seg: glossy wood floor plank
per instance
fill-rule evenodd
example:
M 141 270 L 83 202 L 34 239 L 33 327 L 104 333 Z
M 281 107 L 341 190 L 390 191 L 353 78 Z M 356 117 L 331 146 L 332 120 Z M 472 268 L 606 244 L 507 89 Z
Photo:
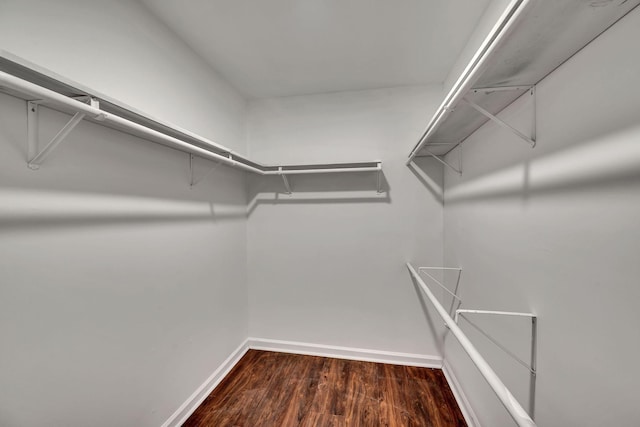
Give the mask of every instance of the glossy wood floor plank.
M 183 425 L 187 427 L 199 426 L 206 427 L 433 427 L 466 427 L 463 417 L 441 371 L 440 370 L 271 352 L 250 350 Z

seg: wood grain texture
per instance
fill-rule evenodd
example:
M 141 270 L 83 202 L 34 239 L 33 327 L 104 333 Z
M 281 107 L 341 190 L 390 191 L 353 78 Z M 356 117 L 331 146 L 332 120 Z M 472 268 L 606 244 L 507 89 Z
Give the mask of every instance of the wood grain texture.
M 466 427 L 463 417 L 441 370 L 393 365 L 263 351 L 250 350 L 183 425 L 187 427 L 201 426 L 214 427 L 422 427 Z

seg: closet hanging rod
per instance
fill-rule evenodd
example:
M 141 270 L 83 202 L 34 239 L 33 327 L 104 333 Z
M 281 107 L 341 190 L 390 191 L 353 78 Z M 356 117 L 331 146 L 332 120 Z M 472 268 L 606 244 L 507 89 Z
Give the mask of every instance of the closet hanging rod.
M 443 121 L 462 99 L 468 91 L 472 89 L 472 85 L 476 82 L 488 60 L 504 38 L 518 21 L 521 17 L 523 12 L 532 0 L 512 0 L 490 32 L 456 81 L 440 106 L 437 112 L 433 117 L 416 145 L 410 153 L 406 164 L 409 165 L 419 152 L 427 143 L 428 138 L 433 135 Z
M 421 289 L 426 295 L 444 321 L 446 325 L 461 345 L 500 400 L 519 427 L 536 427 L 535 423 L 482 356 L 473 345 L 461 329 L 444 308 L 422 279 L 419 274 L 410 263 L 405 263 L 412 277 L 418 284 Z
M 117 129 L 131 131 L 136 135 L 191 154 L 260 175 L 314 174 L 344 172 L 369 172 L 382 171 L 382 161 L 359 162 L 307 165 L 295 165 L 279 166 L 263 165 L 243 157 L 226 148 L 194 134 L 188 134 L 189 139 L 195 140 L 203 146 L 208 146 L 222 153 L 220 154 L 182 140 L 144 125 L 99 108 L 99 97 L 96 101 L 88 104 L 78 99 L 57 92 L 0 70 L 0 90 L 38 104 L 56 107 L 64 112 L 83 115 L 88 119 L 111 126 Z M 172 129 L 179 133 L 184 133 L 179 129 Z M 91 95 L 83 98 L 91 99 Z M 157 124 L 167 127 L 164 123 Z

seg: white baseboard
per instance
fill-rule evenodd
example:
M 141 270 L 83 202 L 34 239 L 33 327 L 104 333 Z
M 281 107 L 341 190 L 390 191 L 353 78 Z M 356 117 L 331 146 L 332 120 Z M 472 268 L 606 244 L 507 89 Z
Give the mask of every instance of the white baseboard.
M 318 356 L 373 362 L 413 366 L 433 368 L 442 368 L 442 358 L 438 356 L 416 354 L 384 351 L 327 345 L 257 338 L 248 338 L 248 346 L 252 349 Z
M 442 370 L 444 374 L 464 417 L 468 427 L 481 427 L 480 423 L 471 406 L 469 401 L 463 391 L 460 384 L 447 361 L 443 362 Z
M 245 340 L 210 376 L 169 418 L 161 427 L 174 427 L 181 426 L 223 379 L 239 361 L 249 349 L 248 340 Z

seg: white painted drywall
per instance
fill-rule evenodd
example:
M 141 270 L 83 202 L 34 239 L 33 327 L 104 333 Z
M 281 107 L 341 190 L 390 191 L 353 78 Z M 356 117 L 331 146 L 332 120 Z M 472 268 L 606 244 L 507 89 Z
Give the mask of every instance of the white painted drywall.
M 246 191 L 244 174 L 221 167 L 190 191 L 188 158 L 186 154 L 89 123 L 81 123 L 36 173 L 26 167 L 26 103 L 21 100 L 0 94 L 0 426 L 157 426 L 162 424 L 247 337 L 246 242 Z M 1 1 L 0 6 L 0 39 L 5 49 L 158 116 L 243 151 L 243 100 L 134 1 Z M 43 141 L 53 136 L 69 118 L 42 108 L 40 130 Z M 202 160 L 197 163 L 200 178 L 212 164 Z
M 0 5 L 0 48 L 125 103 L 163 121 L 167 121 L 213 140 L 238 152 L 244 152 L 243 119 L 245 100 L 203 60 L 137 1 L 119 0 L 102 1 L 96 0 L 1 0 Z
M 435 161 L 427 161 L 429 176 L 420 170 L 426 185 L 405 166 L 406 154 L 419 135 L 426 119 L 435 109 L 442 96 L 441 86 L 404 88 L 267 99 L 249 102 L 248 127 L 249 154 L 258 161 L 270 162 L 277 159 L 285 163 L 380 160 L 384 162 L 384 195 L 376 194 L 376 174 L 336 174 L 288 178 L 294 194 L 286 195 L 281 178 L 250 182 L 250 216 L 248 222 L 249 332 L 252 337 L 431 355 L 440 355 L 437 340 L 439 322 L 430 326 L 405 267 L 405 261 L 440 264 L 442 259 L 442 213 L 441 194 L 442 170 Z
M 633 426 L 638 424 L 637 386 L 640 376 L 637 358 L 640 347 L 638 331 L 640 291 L 638 286 L 640 246 L 640 91 L 636 85 L 640 70 L 636 46 L 640 35 L 640 9 L 637 8 L 538 85 L 538 146 L 533 150 L 515 136 L 489 123 L 463 143 L 463 176 L 445 173 L 445 263 L 463 267 L 461 290 L 465 308 L 536 312 L 539 317 L 538 373 L 535 414 L 538 425 L 549 427 L 574 426 L 597 427 L 605 425 Z M 515 425 L 452 338 L 447 339 L 446 355 L 484 427 Z M 473 340 L 526 407 L 529 397 L 527 371 L 504 355 L 463 321 Z M 480 326 L 522 357 L 527 358 L 528 324 L 505 318 L 483 319 L 474 316 Z M 503 112 L 500 117 L 526 131 L 530 129 L 532 105 L 527 95 Z

